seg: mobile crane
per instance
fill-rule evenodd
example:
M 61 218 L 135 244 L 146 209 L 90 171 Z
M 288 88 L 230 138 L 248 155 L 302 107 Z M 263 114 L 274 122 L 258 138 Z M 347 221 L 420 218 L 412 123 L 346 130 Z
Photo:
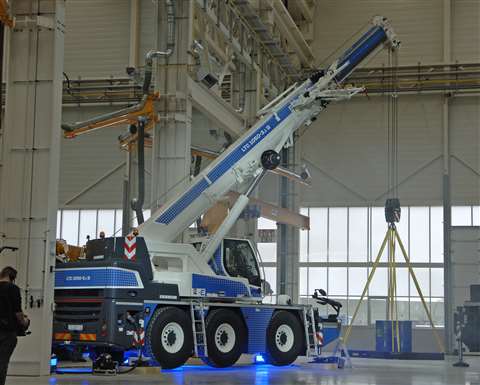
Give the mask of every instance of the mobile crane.
M 248 197 L 261 180 L 265 172 L 279 166 L 281 149 L 293 145 L 294 131 L 304 125 L 310 125 L 331 102 L 349 99 L 364 88 L 342 86 L 350 73 L 367 57 L 382 46 L 395 50 L 400 44 L 386 17 L 376 16 L 367 32 L 326 69 L 317 71 L 302 83 L 291 86 L 260 111 L 258 122 L 246 132 L 188 184 L 183 192 L 166 203 L 138 228 L 138 234 L 91 240 L 86 244 L 86 261 L 57 263 L 55 278 L 54 345 L 68 344 L 122 351 L 141 346 L 144 354 L 164 368 L 174 368 L 182 365 L 193 355 L 216 367 L 226 367 L 234 364 L 242 353 L 261 353 L 274 365 L 289 365 L 299 356 L 317 355 L 321 346 L 318 334 L 322 319 L 313 305 L 295 305 L 283 295 L 277 304 L 262 304 L 263 295 L 268 291 L 268 285 L 262 278 L 256 253 L 249 241 L 225 238 L 248 202 Z M 237 191 L 239 196 L 221 225 L 215 233 L 202 242 L 189 244 L 175 242 L 185 229 L 231 190 Z

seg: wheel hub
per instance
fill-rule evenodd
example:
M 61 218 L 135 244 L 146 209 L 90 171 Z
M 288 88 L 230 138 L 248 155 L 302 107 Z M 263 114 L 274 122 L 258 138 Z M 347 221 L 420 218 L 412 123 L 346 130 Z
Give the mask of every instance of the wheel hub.
M 231 325 L 227 323 L 223 323 L 218 326 L 215 332 L 215 345 L 218 350 L 222 353 L 230 353 L 234 349 L 236 341 L 236 336 L 235 331 Z
M 226 332 L 222 332 L 220 336 L 220 342 L 222 345 L 226 345 L 228 342 L 228 334 Z
M 293 347 L 295 340 L 294 334 L 292 328 L 286 324 L 281 324 L 277 329 L 275 335 L 275 340 L 276 348 L 280 351 L 284 353 L 290 351 Z
M 182 326 L 176 322 L 171 322 L 164 326 L 160 336 L 161 342 L 163 348 L 167 353 L 174 354 L 178 353 L 182 348 L 184 344 L 185 338 L 184 332 Z
M 172 346 L 175 342 L 177 338 L 175 332 L 172 330 L 168 332 L 167 339 L 167 344 L 170 346 Z

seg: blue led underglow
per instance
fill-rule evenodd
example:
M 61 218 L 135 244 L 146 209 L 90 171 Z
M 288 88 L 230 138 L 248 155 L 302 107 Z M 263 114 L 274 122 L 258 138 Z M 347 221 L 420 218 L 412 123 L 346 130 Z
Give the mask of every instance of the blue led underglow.
M 124 358 L 127 359 L 132 358 L 130 357 L 138 358 L 139 354 L 137 350 L 130 350 L 125 352 L 124 353 Z
M 239 367 L 237 367 L 215 368 L 207 365 L 183 365 L 183 366 L 173 369 L 162 369 L 162 373 L 169 373 L 182 372 L 187 371 L 185 372 L 196 371 L 210 371 L 221 372 L 219 371 L 225 372 L 238 370 Z
M 56 373 L 59 374 L 66 373 L 75 374 L 92 373 L 92 368 L 88 368 L 84 367 L 85 368 L 79 367 L 77 368 L 57 368 Z
M 256 354 L 254 357 L 254 362 L 257 364 L 264 363 L 266 362 L 264 356 L 260 354 Z

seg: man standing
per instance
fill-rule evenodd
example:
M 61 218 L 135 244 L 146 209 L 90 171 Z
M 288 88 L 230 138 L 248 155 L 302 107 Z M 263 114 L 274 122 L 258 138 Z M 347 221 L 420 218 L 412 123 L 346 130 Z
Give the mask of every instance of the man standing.
M 5 267 L 0 273 L 0 385 L 5 384 L 9 361 L 17 343 L 17 329 L 22 328 L 27 329 L 30 321 L 22 311 L 21 304 L 21 296 L 19 287 L 14 284 L 18 272 L 13 267 Z

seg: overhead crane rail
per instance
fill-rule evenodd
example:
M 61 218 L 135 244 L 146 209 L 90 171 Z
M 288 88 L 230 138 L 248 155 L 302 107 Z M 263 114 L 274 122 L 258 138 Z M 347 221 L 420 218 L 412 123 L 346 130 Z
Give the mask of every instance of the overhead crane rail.
M 480 88 L 480 63 L 454 63 L 449 65 L 441 64 L 421 64 L 414 66 L 399 66 L 397 75 L 398 79 L 398 93 L 439 93 L 450 92 L 458 94 L 478 93 Z M 63 104 L 68 106 L 75 105 L 108 105 L 131 104 L 139 102 L 142 96 L 142 90 L 140 85 L 136 85 L 130 78 L 124 77 L 112 78 L 99 79 L 71 79 L 68 86 L 67 80 L 64 83 Z M 378 94 L 389 92 L 388 85 L 393 69 L 386 67 L 374 67 L 372 68 L 364 68 L 355 70 L 349 77 L 349 84 L 363 85 L 369 95 Z

